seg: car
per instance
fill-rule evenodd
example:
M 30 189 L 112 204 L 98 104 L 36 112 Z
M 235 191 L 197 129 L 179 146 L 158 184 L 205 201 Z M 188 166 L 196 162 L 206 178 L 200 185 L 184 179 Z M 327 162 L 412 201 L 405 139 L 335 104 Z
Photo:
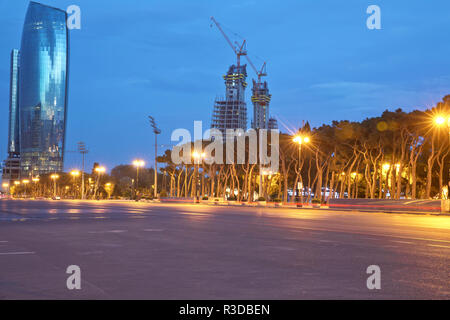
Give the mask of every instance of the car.
M 53 198 L 52 196 L 52 200 L 61 200 L 60 196 L 54 196 Z

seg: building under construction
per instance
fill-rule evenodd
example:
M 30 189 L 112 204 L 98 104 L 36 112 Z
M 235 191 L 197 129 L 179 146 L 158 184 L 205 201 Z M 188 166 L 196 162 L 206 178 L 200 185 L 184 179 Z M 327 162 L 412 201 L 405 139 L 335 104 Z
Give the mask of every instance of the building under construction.
M 214 106 L 212 118 L 212 123 L 211 127 L 218 129 L 222 132 L 224 139 L 226 138 L 226 129 L 242 129 L 245 131 L 247 128 L 247 108 L 245 100 L 245 89 L 247 85 L 246 80 L 247 74 L 246 69 L 246 65 L 239 65 L 241 66 L 231 65 L 226 75 L 224 75 L 226 90 L 224 99 L 216 99 Z
M 269 106 L 271 98 L 269 91 L 268 86 L 266 81 L 262 82 L 253 80 L 252 96 L 251 98 L 253 105 L 253 114 L 252 129 L 268 129 L 269 121 Z
M 224 77 L 226 86 L 225 99 L 216 99 L 213 111 L 211 127 L 220 130 L 226 139 L 226 129 L 240 129 L 247 130 L 247 109 L 245 100 L 246 76 L 247 78 L 246 65 L 240 65 L 241 56 L 245 56 L 251 67 L 257 75 L 257 81 L 253 80 L 252 96 L 251 99 L 254 107 L 253 118 L 251 125 L 252 129 L 278 129 L 277 123 L 274 118 L 269 118 L 269 106 L 271 98 L 266 80 L 262 83 L 261 78 L 267 76 L 266 69 L 266 63 L 263 64 L 260 70 L 258 70 L 247 55 L 246 46 L 246 40 L 243 40 L 242 44 L 237 43 L 233 44 L 224 31 L 219 23 L 211 16 L 212 22 L 216 25 L 235 54 L 237 59 L 237 63 L 231 66 Z

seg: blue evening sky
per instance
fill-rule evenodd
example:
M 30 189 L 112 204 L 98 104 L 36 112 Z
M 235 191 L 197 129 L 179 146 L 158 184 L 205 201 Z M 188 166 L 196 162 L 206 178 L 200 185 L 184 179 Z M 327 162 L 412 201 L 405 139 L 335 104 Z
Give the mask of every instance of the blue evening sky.
M 449 23 L 450 1 L 400 0 L 226 0 L 160 0 L 43 0 L 42 3 L 65 9 L 72 4 L 79 5 L 82 15 L 81 30 L 71 30 L 69 101 L 66 146 L 66 169 L 80 166 L 80 156 L 74 153 L 77 141 L 85 141 L 89 148 L 88 167 L 95 161 L 102 163 L 109 169 L 138 157 L 152 163 L 154 139 L 148 124 L 147 115 L 154 115 L 163 132 L 159 139 L 166 149 L 171 145 L 170 134 L 175 128 L 186 128 L 193 131 L 193 120 L 204 120 L 204 127 L 209 127 L 214 98 L 224 94 L 223 75 L 236 58 L 216 27 L 211 28 L 210 16 L 215 16 L 233 39 L 240 40 L 232 31 L 247 39 L 249 52 L 257 66 L 267 59 L 268 82 L 272 95 L 271 114 L 277 118 L 282 131 L 297 128 L 304 119 L 316 126 L 336 120 L 359 120 L 378 115 L 387 108 L 426 109 L 450 92 L 450 60 Z M 9 56 L 11 48 L 19 48 L 23 22 L 28 4 L 26 0 L 0 0 L 0 159 L 6 158 L 9 81 Z M 366 8 L 372 4 L 381 6 L 382 30 L 367 30 L 366 25 Z M 249 89 L 246 93 L 249 123 L 252 115 Z M 254 73 L 248 68 L 249 87 Z

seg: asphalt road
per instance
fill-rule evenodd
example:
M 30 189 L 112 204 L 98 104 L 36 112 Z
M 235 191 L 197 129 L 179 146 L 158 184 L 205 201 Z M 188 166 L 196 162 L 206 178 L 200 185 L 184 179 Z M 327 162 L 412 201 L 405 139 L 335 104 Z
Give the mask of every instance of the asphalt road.
M 0 299 L 134 299 L 360 299 L 416 299 L 421 298 L 450 299 L 450 217 L 299 209 L 223 207 L 187 204 L 150 204 L 146 203 L 9 200 L 0 200 Z M 66 267 L 77 264 L 81 269 L 81 290 L 68 290 L 66 286 Z M 366 284 L 368 265 L 378 265 L 381 270 L 381 290 L 368 290 Z

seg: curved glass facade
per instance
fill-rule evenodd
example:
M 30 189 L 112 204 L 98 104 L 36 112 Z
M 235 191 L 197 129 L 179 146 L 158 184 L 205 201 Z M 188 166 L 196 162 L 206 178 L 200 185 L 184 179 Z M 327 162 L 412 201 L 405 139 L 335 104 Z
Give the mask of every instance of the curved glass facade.
M 20 137 L 21 170 L 25 173 L 33 175 L 63 170 L 65 130 L 65 123 L 67 107 L 68 66 L 69 38 L 66 22 L 67 15 L 65 11 L 30 1 L 23 29 L 20 54 L 19 85 Z

